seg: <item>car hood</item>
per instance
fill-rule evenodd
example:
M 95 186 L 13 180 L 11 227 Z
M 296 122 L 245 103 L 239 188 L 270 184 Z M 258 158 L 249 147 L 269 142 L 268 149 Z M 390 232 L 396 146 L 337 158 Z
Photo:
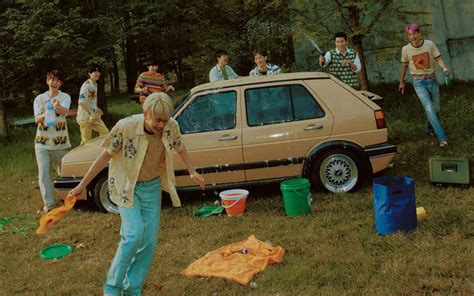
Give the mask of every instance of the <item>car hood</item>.
M 101 136 L 103 137 L 98 137 L 91 140 L 82 145 L 76 147 L 70 151 L 63 157 L 62 162 L 63 164 L 78 163 L 83 163 L 88 162 L 92 163 L 100 154 L 104 149 L 100 146 L 106 136 Z

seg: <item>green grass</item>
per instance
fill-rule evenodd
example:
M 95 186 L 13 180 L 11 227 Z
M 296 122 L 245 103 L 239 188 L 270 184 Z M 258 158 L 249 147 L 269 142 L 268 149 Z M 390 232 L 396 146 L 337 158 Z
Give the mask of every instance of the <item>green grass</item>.
M 440 188 L 429 185 L 428 158 L 435 155 L 474 158 L 474 101 L 471 95 L 474 91 L 473 84 L 456 84 L 452 89 L 442 89 L 442 110 L 440 116 L 448 137 L 449 145 L 446 150 L 438 148 L 436 139 L 426 136 L 423 131 L 424 113 L 414 93 L 399 97 L 395 85 L 373 90 L 385 97 L 385 110 L 391 138 L 399 147 L 394 167 L 384 172 L 385 175 L 408 175 L 416 180 L 417 206 L 424 206 L 428 215 L 413 232 L 381 237 L 376 234 L 373 223 L 373 200 L 371 186 L 366 186 L 356 193 L 338 195 L 314 193 L 313 211 L 311 215 L 294 218 L 286 217 L 278 186 L 249 187 L 250 195 L 244 217 L 230 218 L 225 216 L 197 219 L 192 216 L 192 211 L 218 198 L 213 192 L 187 195 L 182 208 L 172 209 L 169 200 L 164 200 L 159 241 L 153 265 L 146 282 L 143 294 L 186 295 L 305 295 L 323 294 L 380 295 L 446 294 L 465 295 L 474 294 L 473 270 L 474 202 L 474 188 L 462 189 L 456 187 Z M 80 203 L 77 207 L 44 236 L 38 237 L 31 230 L 29 239 L 14 233 L 0 234 L 0 295 L 99 295 L 119 238 L 120 218 L 116 215 L 97 213 L 86 203 Z M 263 240 L 283 247 L 287 252 L 283 263 L 268 267 L 266 271 L 256 276 L 252 285 L 245 286 L 219 279 L 188 278 L 178 274 L 194 260 L 223 245 L 244 239 L 252 234 Z M 12 129 L 12 143 L 0 147 L 0 190 L 1 194 L 0 217 L 33 213 L 41 206 L 41 200 L 36 181 L 36 166 L 33 147 L 34 128 Z M 117 119 L 140 110 L 139 105 L 128 103 L 126 96 L 110 100 L 109 115 L 106 121 L 110 128 Z M 75 247 L 73 254 L 56 262 L 43 261 L 39 256 L 40 249 L 54 243 L 66 243 Z M 74 121 L 69 121 L 73 145 L 79 143 L 78 128 Z M 29 216 L 22 222 L 34 222 L 34 216 Z M 159 292 L 155 285 L 165 285 Z M 85 247 L 76 248 L 81 242 Z

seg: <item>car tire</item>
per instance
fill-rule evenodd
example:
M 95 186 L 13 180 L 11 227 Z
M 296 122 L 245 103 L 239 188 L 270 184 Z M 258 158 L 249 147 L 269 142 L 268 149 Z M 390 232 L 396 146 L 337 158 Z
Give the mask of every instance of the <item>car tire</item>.
M 91 188 L 93 201 L 96 208 L 105 213 L 109 212 L 110 213 L 118 213 L 118 207 L 110 198 L 108 187 L 108 176 L 106 173 L 102 173 L 96 180 Z
M 312 184 L 318 191 L 323 191 L 335 193 L 344 192 L 351 192 L 356 190 L 366 179 L 368 175 L 367 170 L 367 166 L 361 156 L 354 152 L 346 149 L 332 149 L 320 153 L 314 156 L 311 166 L 309 177 Z

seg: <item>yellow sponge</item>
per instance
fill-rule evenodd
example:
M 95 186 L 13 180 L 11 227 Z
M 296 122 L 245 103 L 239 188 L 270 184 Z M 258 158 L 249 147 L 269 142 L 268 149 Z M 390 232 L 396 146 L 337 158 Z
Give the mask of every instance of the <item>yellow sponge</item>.
M 422 220 L 426 218 L 426 212 L 424 208 L 422 207 L 417 207 L 416 209 L 417 219 L 418 221 Z

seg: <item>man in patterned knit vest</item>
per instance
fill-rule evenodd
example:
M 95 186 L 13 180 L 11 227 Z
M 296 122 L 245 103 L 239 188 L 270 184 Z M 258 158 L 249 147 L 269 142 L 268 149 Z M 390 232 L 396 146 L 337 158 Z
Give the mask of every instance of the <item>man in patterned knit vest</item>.
M 355 50 L 347 47 L 348 41 L 346 33 L 342 32 L 338 32 L 334 36 L 336 48 L 329 51 L 323 56 L 320 56 L 320 63 L 326 68 L 328 72 L 335 75 L 345 83 L 356 89 L 360 88 L 357 76 L 361 69 L 361 65 L 359 57 Z

